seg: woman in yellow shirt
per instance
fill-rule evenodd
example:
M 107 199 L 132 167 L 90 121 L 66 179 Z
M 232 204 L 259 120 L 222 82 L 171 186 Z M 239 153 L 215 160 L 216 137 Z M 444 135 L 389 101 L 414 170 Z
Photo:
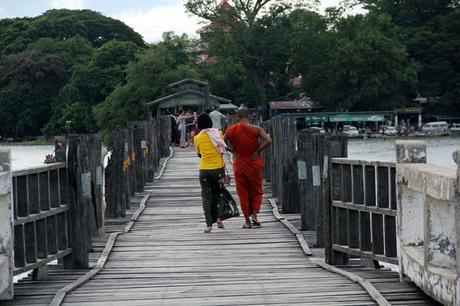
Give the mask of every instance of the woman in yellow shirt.
M 208 114 L 204 113 L 197 117 L 198 128 L 201 132 L 194 138 L 195 147 L 201 162 L 199 166 L 200 172 L 199 177 L 202 190 L 202 204 L 205 216 L 207 228 L 204 233 L 210 233 L 212 229 L 212 225 L 217 222 L 219 228 L 224 228 L 223 224 L 219 217 L 223 207 L 223 179 L 225 175 L 224 163 L 222 154 L 216 146 L 215 142 L 224 143 L 222 133 L 212 129 L 212 121 Z M 211 135 L 217 135 L 223 141 L 221 142 L 217 139 L 211 139 Z

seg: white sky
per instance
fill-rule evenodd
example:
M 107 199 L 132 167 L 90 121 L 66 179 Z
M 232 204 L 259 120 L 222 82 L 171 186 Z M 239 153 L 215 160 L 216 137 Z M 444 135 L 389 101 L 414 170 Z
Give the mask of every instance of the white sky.
M 173 31 L 177 34 L 187 33 L 192 36 L 196 34 L 196 30 L 200 27 L 198 18 L 194 16 L 190 16 L 186 13 L 182 4 L 175 4 L 171 5 L 166 5 L 158 6 L 145 10 L 137 10 L 135 9 L 113 14 L 111 17 L 121 20 L 130 26 L 136 31 L 142 35 L 147 42 L 154 42 L 159 40 L 162 38 L 162 34 L 167 31 Z

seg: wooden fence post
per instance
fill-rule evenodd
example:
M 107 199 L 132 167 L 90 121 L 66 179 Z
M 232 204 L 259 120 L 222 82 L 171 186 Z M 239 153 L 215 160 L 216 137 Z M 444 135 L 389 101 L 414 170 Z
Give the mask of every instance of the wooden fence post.
M 348 261 L 348 255 L 333 251 L 332 246 L 334 240 L 332 228 L 333 221 L 332 204 L 332 194 L 339 192 L 331 188 L 332 180 L 337 179 L 337 178 L 332 167 L 331 159 L 338 157 L 348 157 L 348 139 L 346 135 L 327 135 L 326 138 L 327 139 L 326 143 L 324 159 L 322 171 L 322 199 L 320 209 L 322 212 L 321 218 L 322 222 L 322 226 L 319 227 L 317 234 L 319 245 L 325 248 L 325 259 L 328 264 L 346 264 Z
M 121 190 L 123 193 L 122 199 L 123 199 L 124 210 L 130 209 L 130 200 L 129 202 L 130 196 L 130 174 L 129 174 L 131 162 L 129 147 L 129 133 L 128 129 L 124 128 L 119 130 L 120 141 L 122 146 L 121 155 L 122 153 L 122 177 L 121 182 L 122 180 Z
M 302 230 L 313 230 L 317 232 L 317 247 L 323 247 L 330 242 L 332 248 L 331 232 L 330 228 L 331 224 L 331 200 L 330 195 L 331 189 L 330 185 L 331 175 L 331 158 L 336 157 L 347 157 L 347 138 L 343 136 L 334 136 L 322 134 L 315 130 L 311 130 L 307 129 L 298 134 L 298 168 L 299 194 L 301 206 L 301 220 Z
M 102 143 L 100 135 L 96 134 L 91 134 L 93 135 L 88 135 L 88 141 L 89 161 L 91 172 L 91 188 L 92 204 L 94 220 L 93 227 L 93 234 L 97 236 L 104 225 L 103 197 L 102 191 L 103 177 L 102 150 Z
M 298 140 L 298 176 L 300 201 L 301 223 L 302 230 L 312 230 L 317 231 L 318 227 L 321 222 L 320 217 L 320 205 L 322 194 L 322 189 L 321 170 L 323 167 L 327 139 L 325 135 L 313 130 L 306 129 L 299 133 Z
M 147 123 L 147 154 L 148 152 L 147 160 L 148 164 L 147 175 L 147 181 L 151 183 L 154 179 L 154 174 L 157 167 L 155 159 L 155 154 L 154 150 L 155 146 L 154 141 L 155 136 L 154 135 L 155 132 L 154 127 L 154 122 L 151 118 Z
M 0 300 L 9 300 L 14 298 L 13 290 L 13 232 L 12 197 L 12 191 L 11 162 L 9 149 L 0 148 Z
M 152 131 L 153 129 L 152 137 L 151 142 L 152 140 L 152 152 L 154 160 L 155 166 L 155 170 L 159 167 L 160 159 L 160 151 L 159 146 L 160 148 L 159 141 L 159 134 L 160 134 L 159 130 L 160 126 L 158 118 L 154 118 L 152 121 Z
M 105 199 L 107 207 L 105 213 L 107 217 L 115 218 L 122 216 L 122 210 L 119 204 L 120 202 L 118 188 L 117 184 L 118 180 L 119 173 L 122 171 L 119 169 L 118 154 L 116 150 L 116 142 L 114 138 L 112 151 L 105 170 Z M 113 134 L 116 135 L 115 131 Z
M 112 153 L 106 172 L 106 188 L 107 216 L 112 217 L 122 217 L 126 215 L 126 210 L 130 208 L 130 199 L 137 192 L 142 192 L 147 181 L 153 181 L 155 171 L 158 167 L 160 158 L 169 155 L 169 150 L 171 135 L 171 122 L 168 116 L 154 118 L 148 121 L 133 121 L 127 123 L 127 128 L 119 129 L 114 132 L 113 137 L 114 141 Z
M 55 137 L 55 157 L 57 162 L 66 162 L 66 156 L 67 140 L 63 137 Z
M 92 203 L 91 190 L 91 168 L 89 160 L 88 135 L 81 135 L 79 136 L 69 136 L 68 141 L 69 148 L 68 153 L 68 170 L 69 190 L 71 210 L 72 261 L 68 263 L 68 257 L 64 262 L 66 266 L 72 266 L 76 268 L 81 268 L 86 269 L 89 265 L 89 256 L 88 252 L 91 247 L 92 228 L 91 225 L 91 208 Z
M 271 181 L 271 172 L 272 162 L 271 158 L 272 154 L 272 147 L 271 145 L 268 149 L 262 152 L 262 156 L 264 163 L 264 167 L 263 176 L 266 181 L 269 182 Z M 261 126 L 265 131 L 268 135 L 272 136 L 271 123 L 271 121 L 263 121 L 265 122 L 261 122 Z
M 132 172 L 133 184 L 132 183 L 133 190 L 131 195 L 134 195 L 135 192 L 141 192 L 145 184 L 144 177 L 144 157 L 142 149 L 142 143 L 145 138 L 143 127 L 143 122 L 128 122 L 128 129 L 130 129 L 132 133 L 132 148 L 131 153 L 132 169 L 131 167 Z
M 170 152 L 169 147 L 170 149 L 171 141 L 171 124 L 170 117 L 168 116 L 163 116 L 159 118 L 160 120 L 159 135 L 160 133 L 160 145 L 161 157 L 165 157 L 169 156 Z
M 128 157 L 130 161 L 128 170 L 129 180 L 129 189 L 128 202 L 131 197 L 134 196 L 136 187 L 135 177 L 136 159 L 134 148 L 134 130 L 135 129 L 127 127 L 128 133 L 128 139 L 129 157 Z
M 275 172 L 273 176 L 272 185 L 274 192 L 282 206 L 283 213 L 294 213 L 299 212 L 297 174 L 296 139 L 296 129 L 293 118 L 286 116 L 278 116 L 273 118 L 272 117 L 273 151 L 273 162 L 275 165 Z

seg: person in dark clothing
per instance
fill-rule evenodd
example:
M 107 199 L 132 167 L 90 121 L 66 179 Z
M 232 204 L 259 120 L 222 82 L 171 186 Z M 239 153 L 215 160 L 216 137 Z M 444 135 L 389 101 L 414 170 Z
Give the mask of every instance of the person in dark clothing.
M 205 233 L 210 233 L 212 229 L 212 225 L 217 222 L 219 228 L 225 228 L 219 217 L 222 215 L 223 203 L 223 180 L 225 175 L 224 162 L 222 154 L 216 146 L 217 142 L 221 146 L 225 146 L 222 133 L 217 130 L 212 128 L 212 121 L 208 114 L 204 113 L 197 117 L 197 125 L 201 132 L 194 138 L 196 151 L 200 159 L 200 168 L 199 178 L 202 189 L 202 203 L 206 221 L 206 228 Z
M 171 140 L 173 145 L 179 145 L 179 133 L 177 123 L 175 117 L 172 115 L 170 115 L 171 125 Z

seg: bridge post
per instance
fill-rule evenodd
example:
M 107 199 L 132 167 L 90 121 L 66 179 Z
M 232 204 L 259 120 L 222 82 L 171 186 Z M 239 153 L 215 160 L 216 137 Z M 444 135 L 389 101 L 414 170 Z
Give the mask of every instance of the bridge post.
M 422 141 L 396 141 L 395 145 L 396 151 L 396 161 L 398 164 L 409 163 L 427 163 L 426 144 Z
M 66 154 L 67 142 L 65 138 L 63 137 L 56 137 L 55 140 L 55 154 L 56 162 L 66 162 Z
M 266 181 L 269 182 L 271 181 L 272 165 L 271 158 L 272 154 L 273 146 L 270 146 L 268 149 L 263 151 L 262 154 L 262 158 L 264 162 L 264 167 L 263 176 Z M 272 121 L 268 120 L 267 121 L 261 122 L 261 127 L 265 130 L 268 135 L 272 136 L 271 126 L 271 122 Z
M 460 233 L 460 192 L 459 188 L 460 174 L 458 167 L 460 160 L 460 150 L 454 153 L 453 157 L 457 165 L 457 171 L 422 163 L 397 165 L 398 207 L 398 255 L 401 279 L 406 276 L 433 298 L 446 305 L 458 305 L 460 297 L 459 260 L 458 250 Z M 397 151 L 409 153 L 404 155 L 411 157 L 406 161 L 426 161 L 425 144 L 418 142 L 397 143 Z
M 297 166 L 296 141 L 297 133 L 293 118 L 289 117 L 277 116 L 272 119 L 273 156 L 275 167 L 273 175 L 272 184 L 273 193 L 278 199 L 281 204 L 283 213 L 295 213 L 299 211 L 299 202 L 297 180 Z
M 337 191 L 333 190 L 332 180 L 337 178 L 333 177 L 332 164 L 332 158 L 340 158 L 338 157 L 346 158 L 348 155 L 348 137 L 345 135 L 332 135 L 328 134 L 326 137 L 326 146 L 324 151 L 325 153 L 323 157 L 323 167 L 321 168 L 322 190 L 321 204 L 320 208 L 322 212 L 321 216 L 323 225 L 321 230 L 319 232 L 319 239 L 322 243 L 325 249 L 325 259 L 328 264 L 347 264 L 349 259 L 349 255 L 335 251 L 332 249 L 334 234 L 332 230 L 332 225 L 334 221 L 332 207 L 332 194 Z
M 422 141 L 403 140 L 395 142 L 396 160 L 397 164 L 426 163 L 427 159 L 426 152 L 426 144 Z M 398 227 L 398 239 L 403 231 L 402 226 L 401 218 L 402 216 L 401 212 L 401 208 L 397 207 L 399 214 L 397 219 Z M 400 263 L 400 275 L 401 281 L 404 281 L 405 279 L 403 266 Z M 402 188 L 401 190 L 398 183 L 397 191 L 399 196 L 402 194 Z M 413 218 L 420 218 L 420 222 L 422 220 L 421 216 L 417 215 Z M 399 198 L 397 202 L 399 206 L 400 201 Z M 401 243 L 398 240 L 398 245 Z M 410 214 L 407 215 L 410 216 Z
M 453 154 L 453 158 L 457 166 L 456 179 L 456 184 L 455 209 L 455 228 L 456 240 L 455 242 L 457 247 L 456 250 L 456 259 L 455 263 L 456 269 L 456 284 L 455 301 L 460 302 L 460 255 L 458 254 L 460 247 L 460 150 L 456 150 Z
M 90 150 L 88 147 L 89 135 L 81 135 L 73 136 L 68 137 L 68 169 L 69 191 L 71 210 L 71 228 L 72 254 L 68 257 L 64 259 L 64 265 L 67 267 L 81 268 L 86 269 L 89 265 L 89 252 L 91 248 L 91 240 L 93 232 L 91 213 L 92 201 L 92 184 L 90 158 Z
M 13 290 L 13 226 L 12 203 L 12 181 L 11 172 L 10 153 L 9 149 L 4 149 L 0 148 L 0 300 L 8 300 L 13 299 L 14 295 Z

